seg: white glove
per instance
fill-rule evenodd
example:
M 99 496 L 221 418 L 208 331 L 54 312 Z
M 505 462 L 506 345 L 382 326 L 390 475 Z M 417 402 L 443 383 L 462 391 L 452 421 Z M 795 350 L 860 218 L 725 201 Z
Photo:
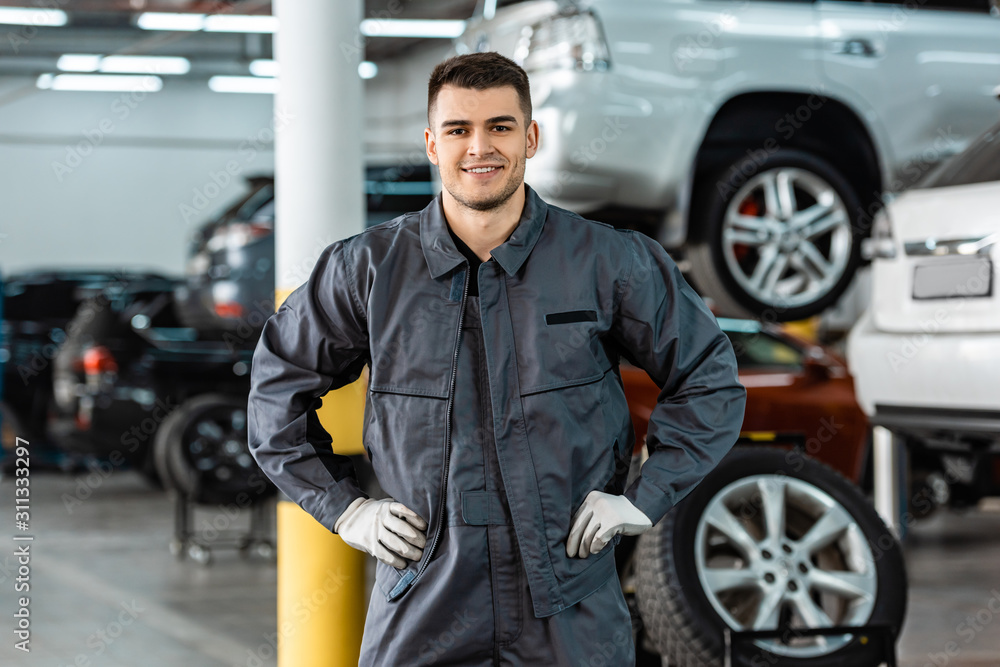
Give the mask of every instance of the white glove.
M 594 490 L 589 493 L 573 518 L 566 544 L 567 556 L 585 558 L 602 550 L 613 538 L 616 534 L 639 535 L 653 526 L 651 520 L 624 496 L 609 494 Z
M 428 525 L 420 516 L 402 504 L 391 499 L 378 500 L 357 498 L 337 520 L 334 529 L 348 545 L 371 554 L 379 560 L 398 569 L 406 566 L 406 559 L 416 561 L 422 557 L 426 541 L 425 531 Z

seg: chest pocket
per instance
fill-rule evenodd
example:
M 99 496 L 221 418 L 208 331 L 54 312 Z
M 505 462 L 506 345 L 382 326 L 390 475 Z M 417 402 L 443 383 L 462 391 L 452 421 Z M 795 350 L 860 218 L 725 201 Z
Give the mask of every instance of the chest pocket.
M 521 394 L 525 395 L 588 383 L 598 380 L 611 368 L 612 364 L 601 341 L 605 331 L 600 313 L 596 309 L 576 308 L 536 313 L 518 328 L 517 354 Z
M 448 298 L 450 279 L 428 286 L 419 286 L 408 291 L 400 289 L 395 294 L 405 294 L 405 298 L 387 299 L 372 306 L 369 315 L 369 327 L 371 334 L 371 360 L 369 389 L 374 392 L 394 393 L 447 399 L 449 394 L 452 364 L 461 304 Z

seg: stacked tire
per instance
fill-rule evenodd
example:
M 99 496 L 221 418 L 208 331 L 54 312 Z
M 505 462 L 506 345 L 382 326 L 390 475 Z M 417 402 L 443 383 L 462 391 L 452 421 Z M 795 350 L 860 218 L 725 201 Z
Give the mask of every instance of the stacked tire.
M 830 468 L 793 450 L 746 447 L 735 450 L 656 526 L 639 538 L 635 557 L 637 603 L 648 639 L 670 667 L 704 667 L 723 664 L 725 656 L 724 630 L 782 630 L 782 639 L 755 641 L 751 651 L 733 653 L 733 666 L 830 667 L 844 665 L 873 666 L 882 663 L 879 644 L 850 633 L 821 638 L 807 636 L 803 630 L 816 627 L 885 625 L 898 635 L 906 610 L 907 584 L 901 547 L 858 488 Z

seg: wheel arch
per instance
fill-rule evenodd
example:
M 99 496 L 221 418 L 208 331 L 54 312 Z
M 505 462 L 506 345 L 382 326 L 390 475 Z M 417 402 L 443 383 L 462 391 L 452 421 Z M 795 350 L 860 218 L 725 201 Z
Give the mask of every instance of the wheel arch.
M 833 165 L 847 180 L 858 196 L 864 211 L 860 218 L 869 226 L 875 214 L 881 207 L 883 182 L 881 158 L 871 133 L 858 114 L 843 101 L 817 93 L 778 91 L 757 91 L 737 94 L 722 104 L 708 125 L 703 139 L 696 153 L 686 189 L 688 193 L 697 193 L 707 180 L 727 165 L 740 158 L 772 153 L 781 148 L 794 148 L 816 154 Z M 685 199 L 685 221 L 688 239 L 699 238 L 697 223 L 700 203 L 691 195 Z

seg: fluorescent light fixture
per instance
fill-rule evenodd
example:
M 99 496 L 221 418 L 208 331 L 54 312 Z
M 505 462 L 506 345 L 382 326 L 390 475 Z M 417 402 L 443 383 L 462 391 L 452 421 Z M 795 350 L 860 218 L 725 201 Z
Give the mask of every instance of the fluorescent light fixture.
M 209 87 L 213 92 L 234 93 L 276 93 L 278 88 L 278 80 L 273 78 L 250 76 L 212 76 L 207 83 Z
M 142 29 L 149 30 L 180 31 L 200 31 L 204 26 L 205 14 L 150 12 L 146 12 L 139 15 L 137 21 L 137 26 Z
M 366 19 L 361 22 L 360 28 L 363 35 L 371 37 L 402 37 L 425 38 L 454 38 L 460 36 L 465 30 L 465 21 L 461 20 L 400 19 Z
M 102 56 L 98 54 L 65 54 L 60 56 L 57 62 L 57 68 L 63 71 L 86 72 L 93 72 L 97 70 L 101 62 Z
M 248 15 L 216 14 L 206 16 L 204 23 L 204 30 L 210 32 L 262 33 L 276 33 L 278 28 L 278 17 L 267 15 Z
M 57 68 L 63 71 L 88 72 L 182 75 L 187 73 L 190 69 L 190 63 L 188 59 L 182 57 L 160 56 L 144 56 L 120 55 L 102 56 L 98 54 L 64 54 L 57 60 Z
M 274 77 L 278 76 L 279 66 L 277 61 L 269 59 L 259 59 L 251 61 L 249 65 L 249 70 L 252 75 L 260 77 Z
M 30 25 L 40 27 L 55 27 L 67 25 L 68 20 L 66 12 L 57 9 L 0 7 L 0 24 L 23 25 Z
M 279 66 L 276 60 L 261 59 L 252 61 L 249 65 L 250 73 L 256 77 L 277 77 L 279 73 Z M 363 79 L 370 79 L 375 77 L 378 72 L 378 67 L 374 62 L 368 61 L 362 61 L 358 67 L 358 74 Z
M 112 55 L 102 58 L 98 71 L 110 73 L 142 73 L 166 75 L 182 75 L 188 73 L 190 69 L 190 62 L 187 58 L 170 56 L 146 56 L 124 55 Z
M 262 33 L 276 33 L 278 26 L 278 17 L 269 15 L 204 14 L 150 12 L 139 14 L 137 21 L 138 27 L 148 30 L 181 31 L 195 31 L 204 30 L 210 32 Z
M 35 83 L 38 88 L 48 90 L 71 91 L 117 92 L 156 92 L 162 89 L 162 81 L 158 76 L 146 75 L 58 74 L 41 74 Z

